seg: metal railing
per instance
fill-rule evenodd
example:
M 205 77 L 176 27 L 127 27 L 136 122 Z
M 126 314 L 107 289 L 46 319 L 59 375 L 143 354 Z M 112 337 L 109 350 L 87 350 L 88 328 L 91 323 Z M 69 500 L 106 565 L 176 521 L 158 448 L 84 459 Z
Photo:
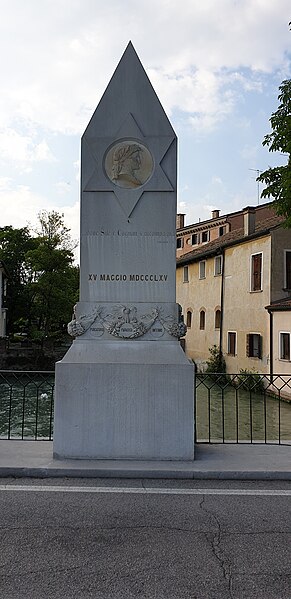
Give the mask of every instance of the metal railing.
M 196 374 L 196 400 L 195 404 L 196 424 L 196 443 L 262 443 L 291 445 L 291 375 L 264 375 L 247 372 L 242 372 L 238 374 Z
M 0 439 L 41 440 L 52 440 L 53 430 L 53 411 L 54 403 L 53 399 L 54 389 L 54 381 L 55 373 L 44 371 L 27 371 L 23 372 L 19 371 L 0 371 Z
M 196 374 L 195 424 L 196 430 L 196 443 L 274 443 L 291 445 L 291 375 L 261 375 L 253 373 L 243 373 L 230 375 L 216 374 Z M 0 371 L 0 439 L 41 440 L 53 440 L 54 390 L 54 372 L 41 371 L 31 372 Z

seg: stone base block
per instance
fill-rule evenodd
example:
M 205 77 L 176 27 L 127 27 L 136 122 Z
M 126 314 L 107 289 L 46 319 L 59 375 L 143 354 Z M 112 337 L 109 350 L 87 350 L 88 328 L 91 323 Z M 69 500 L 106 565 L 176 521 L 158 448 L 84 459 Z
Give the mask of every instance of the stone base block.
M 194 460 L 194 378 L 193 365 L 188 361 L 178 343 L 154 343 L 145 342 L 137 344 L 133 342 L 116 342 L 100 345 L 86 342 L 76 341 L 63 360 L 56 365 L 55 411 L 54 428 L 54 456 L 59 458 L 100 459 L 180 460 Z

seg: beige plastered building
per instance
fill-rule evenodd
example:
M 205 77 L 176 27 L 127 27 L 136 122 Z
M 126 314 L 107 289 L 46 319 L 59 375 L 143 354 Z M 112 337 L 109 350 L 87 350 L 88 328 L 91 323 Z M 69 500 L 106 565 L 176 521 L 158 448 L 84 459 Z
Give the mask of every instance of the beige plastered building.
M 208 349 L 216 345 L 225 358 L 228 373 L 237 373 L 242 369 L 267 374 L 275 372 L 291 373 L 290 350 L 291 320 L 291 306 L 286 310 L 286 303 L 291 294 L 291 230 L 282 228 L 282 218 L 275 215 L 272 209 L 269 217 L 256 219 L 257 208 L 249 207 L 241 211 L 243 226 L 235 228 L 205 244 L 201 245 L 177 258 L 177 301 L 181 304 L 187 328 L 185 343 L 185 352 L 195 363 L 198 370 L 203 371 L 210 356 Z M 285 310 L 273 309 L 281 300 L 285 301 Z M 280 337 L 280 332 L 289 333 L 289 347 L 287 335 Z M 284 358 L 282 352 L 282 342 L 284 346 Z
M 270 371 L 273 375 L 272 380 L 275 388 L 280 389 L 281 397 L 291 399 L 291 314 L 291 297 L 288 298 L 272 302 L 266 309 L 268 311 L 270 324 Z M 275 376 L 279 373 L 279 377 Z

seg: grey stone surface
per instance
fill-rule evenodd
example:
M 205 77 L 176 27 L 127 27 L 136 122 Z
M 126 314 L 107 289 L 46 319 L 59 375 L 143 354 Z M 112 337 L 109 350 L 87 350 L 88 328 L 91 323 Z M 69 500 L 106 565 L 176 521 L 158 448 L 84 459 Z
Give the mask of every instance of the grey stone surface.
M 176 204 L 176 137 L 133 47 L 129 44 L 82 138 L 81 193 L 81 278 L 80 301 L 106 301 L 175 302 L 175 271 L 176 231 L 175 226 Z M 132 143 L 141 148 L 140 157 L 142 163 L 143 148 L 150 154 L 153 165 L 152 172 L 142 185 L 129 189 L 116 186 L 106 172 L 106 159 L 121 139 L 126 147 Z M 143 168 L 133 171 L 143 181 Z M 131 156 L 128 162 L 133 161 Z
M 208 445 L 197 445 L 195 451 L 195 461 L 147 460 L 105 460 L 53 459 L 53 442 L 45 441 L 10 441 L 1 440 L 0 445 L 0 476 L 28 477 L 32 476 L 45 478 L 66 476 L 77 478 L 112 478 L 143 479 L 148 478 L 159 479 L 173 479 L 216 480 L 242 480 L 246 481 L 265 480 L 291 480 L 291 446 L 242 444 L 236 445 L 224 444 Z
M 192 374 L 187 365 L 183 364 L 139 363 L 113 363 L 95 363 L 79 364 L 74 375 L 70 364 L 56 365 L 62 368 L 62 376 L 56 390 L 63 401 L 57 405 L 55 433 L 59 436 L 56 453 L 66 457 L 113 458 L 190 460 L 194 458 L 194 444 L 190 444 L 194 436 L 193 423 L 193 397 L 181 394 L 179 381 L 181 376 L 186 390 L 192 386 Z M 80 402 L 80 396 L 75 392 L 76 388 L 83 389 L 84 393 Z
M 142 460 L 192 460 L 194 456 L 194 368 L 180 347 L 179 338 L 184 331 L 179 308 L 176 302 L 176 161 L 176 136 L 137 56 L 133 46 L 129 44 L 82 138 L 81 172 L 80 281 L 80 298 L 68 330 L 76 339 L 65 357 L 56 367 L 54 450 L 55 456 L 81 458 L 128 458 Z
M 86 487 L 98 487 L 99 481 L 75 481 L 63 479 L 56 481 L 10 480 L 0 483 L 1 568 L 0 593 L 2 599 L 101 599 L 154 599 L 290 599 L 290 543 L 291 539 L 290 496 L 245 496 L 245 482 L 223 483 L 222 488 L 241 490 L 241 495 L 196 495 L 111 493 L 111 481 L 107 481 L 108 489 L 106 493 L 90 493 Z M 175 486 L 180 490 L 195 486 L 195 481 L 176 481 Z M 283 483 L 260 483 L 262 489 L 282 489 Z M 221 490 L 221 482 L 211 481 L 211 490 Z M 49 491 L 60 485 L 71 492 Z M 118 481 L 120 488 L 126 487 L 125 481 Z M 257 490 L 257 482 L 247 484 Z M 33 484 L 35 491 L 26 491 Z M 284 483 L 289 490 L 291 484 Z

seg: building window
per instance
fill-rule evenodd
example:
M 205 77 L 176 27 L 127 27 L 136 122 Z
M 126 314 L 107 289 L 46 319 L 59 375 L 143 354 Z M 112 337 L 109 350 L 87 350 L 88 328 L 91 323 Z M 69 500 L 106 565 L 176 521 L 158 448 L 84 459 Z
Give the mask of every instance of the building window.
M 201 242 L 204 243 L 209 241 L 210 237 L 210 232 L 208 229 L 207 231 L 203 231 L 201 235 Z
M 196 245 L 199 244 L 199 234 L 193 234 L 191 238 L 191 241 L 192 245 Z
M 220 329 L 221 325 L 221 310 L 219 309 L 218 308 L 215 312 L 215 329 Z
M 280 340 L 279 344 L 280 352 L 280 359 L 282 360 L 286 360 L 290 361 L 290 333 L 288 332 L 280 332 Z
M 284 278 L 284 287 L 287 291 L 291 289 L 291 250 L 285 250 L 285 262 L 284 269 L 285 273 Z
M 176 245 L 177 249 L 181 249 L 183 246 L 183 238 L 181 237 L 182 238 L 177 238 L 177 242 Z
M 206 263 L 205 261 L 201 261 L 200 263 L 199 261 L 199 279 L 204 279 L 206 276 Z
M 220 256 L 216 256 L 214 262 L 214 276 L 217 276 L 222 274 L 222 255 L 218 255 Z
M 261 291 L 262 289 L 262 253 L 258 253 L 251 256 L 251 291 Z
M 183 282 L 189 282 L 189 271 L 188 266 L 184 266 L 183 269 Z
M 246 335 L 246 353 L 247 357 L 252 357 L 261 359 L 262 357 L 262 338 L 260 334 L 255 333 L 251 333 Z
M 226 232 L 226 227 L 224 226 L 220 226 L 219 229 L 219 236 L 221 236 L 225 234 Z
M 206 311 L 202 310 L 200 312 L 200 330 L 204 330 L 205 328 L 205 312 Z
M 193 311 L 189 310 L 187 312 L 186 320 L 186 324 L 187 328 L 191 328 L 192 320 L 192 312 Z
M 236 354 L 236 332 L 228 332 L 228 355 L 235 356 Z

